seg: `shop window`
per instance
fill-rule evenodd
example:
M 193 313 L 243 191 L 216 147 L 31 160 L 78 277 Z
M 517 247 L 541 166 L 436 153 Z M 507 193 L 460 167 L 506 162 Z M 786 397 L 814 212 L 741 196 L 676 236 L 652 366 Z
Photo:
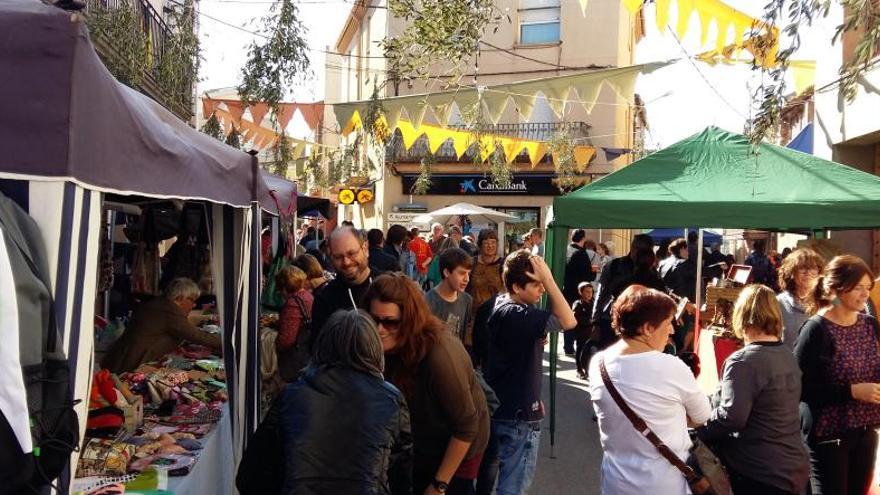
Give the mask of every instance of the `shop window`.
M 560 0 L 521 0 L 519 12 L 519 44 L 524 45 L 546 44 L 559 42 L 561 38 L 560 15 Z

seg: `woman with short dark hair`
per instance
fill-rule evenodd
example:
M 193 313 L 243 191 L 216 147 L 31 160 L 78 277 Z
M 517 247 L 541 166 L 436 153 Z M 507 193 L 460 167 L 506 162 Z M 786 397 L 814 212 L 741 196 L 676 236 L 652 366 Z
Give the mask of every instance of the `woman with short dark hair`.
M 869 490 L 873 475 L 878 439 L 876 428 L 880 425 L 880 358 L 877 321 L 863 312 L 874 283 L 874 277 L 867 265 L 859 257 L 844 255 L 833 258 L 817 281 L 814 297 L 821 309 L 803 325 L 795 345 L 794 353 L 802 372 L 802 400 L 806 405 L 804 423 L 811 425 L 808 438 L 813 470 L 811 482 L 813 494 L 864 494 Z
M 383 380 L 384 360 L 381 341 L 375 323 L 363 310 L 337 312 L 331 316 L 323 330 L 316 338 L 311 363 L 303 377 L 285 388 L 250 441 L 239 468 L 236 485 L 242 495 L 276 495 L 325 494 L 412 495 L 410 472 L 412 450 L 408 409 L 400 391 Z
M 611 382 L 629 406 L 679 458 L 686 459 L 692 443 L 687 430 L 689 424 L 702 424 L 708 419 L 711 409 L 709 401 L 699 388 L 690 369 L 677 357 L 662 352 L 673 330 L 672 323 L 677 304 L 667 295 L 641 285 L 631 285 L 618 296 L 612 310 L 613 326 L 622 339 L 597 355 L 590 364 L 590 396 L 597 416 L 604 455 L 602 465 L 602 493 L 642 495 L 648 486 L 652 492 L 673 495 L 690 493 L 685 478 L 628 420 L 605 386 L 600 370 L 604 366 Z
M 709 442 L 717 442 L 719 454 L 727 467 L 734 493 L 787 494 L 801 494 L 809 481 L 810 467 L 809 457 L 801 435 L 801 425 L 798 412 L 801 391 L 800 380 L 801 372 L 792 354 L 782 343 L 782 316 L 774 292 L 765 286 L 754 283 L 745 288 L 738 297 L 733 309 L 732 326 L 736 335 L 744 340 L 745 346 L 726 359 L 721 381 L 715 399 L 716 405 L 706 426 L 697 431 L 701 438 Z M 773 459 L 773 468 L 768 470 L 767 459 Z

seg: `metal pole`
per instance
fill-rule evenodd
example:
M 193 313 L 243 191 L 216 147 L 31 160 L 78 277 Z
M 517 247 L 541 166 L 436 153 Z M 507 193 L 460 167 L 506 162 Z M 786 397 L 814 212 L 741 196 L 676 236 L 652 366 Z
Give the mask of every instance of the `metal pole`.
M 700 327 L 700 311 L 702 300 L 702 273 L 703 247 L 703 230 L 701 227 L 698 231 L 698 235 L 696 267 L 696 279 L 695 304 L 697 308 L 695 318 L 695 327 L 694 342 L 697 342 L 698 335 L 697 331 Z

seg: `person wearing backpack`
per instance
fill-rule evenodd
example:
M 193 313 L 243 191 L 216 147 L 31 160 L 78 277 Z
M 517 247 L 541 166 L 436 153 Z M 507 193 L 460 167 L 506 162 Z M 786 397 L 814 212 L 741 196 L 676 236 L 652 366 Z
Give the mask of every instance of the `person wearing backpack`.
M 310 335 L 312 305 L 314 300 L 312 294 L 305 289 L 307 278 L 305 273 L 300 269 L 294 266 L 287 266 L 276 275 L 276 285 L 286 301 L 279 314 L 278 333 L 276 340 L 279 374 L 285 382 L 295 381 L 308 363 L 309 357 L 309 348 L 307 344 Z

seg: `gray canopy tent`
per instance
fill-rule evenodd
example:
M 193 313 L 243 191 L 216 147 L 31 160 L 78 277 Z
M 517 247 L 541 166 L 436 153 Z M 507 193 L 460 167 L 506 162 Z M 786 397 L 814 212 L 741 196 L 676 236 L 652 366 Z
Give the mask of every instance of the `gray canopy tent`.
M 106 194 L 205 202 L 211 229 L 212 270 L 224 337 L 224 355 L 230 399 L 234 454 L 239 456 L 258 422 L 259 392 L 259 357 L 257 343 L 260 274 L 259 251 L 259 200 L 269 196 L 255 159 L 191 128 L 151 99 L 117 82 L 100 61 L 89 38 L 83 16 L 32 0 L 0 0 L 0 70 L 5 104 L 0 119 L 0 187 L 39 224 L 47 252 L 54 300 L 64 353 L 71 366 L 71 391 L 74 399 L 84 399 L 77 409 L 82 434 L 85 428 L 94 346 L 93 326 L 103 199 Z M 67 486 L 69 472 L 60 481 Z
M 746 136 L 711 127 L 637 161 L 618 171 L 555 200 L 547 241 L 547 258 L 558 284 L 563 282 L 568 230 L 578 228 L 601 228 L 644 229 L 682 226 L 740 228 L 768 230 L 819 231 L 834 229 L 863 229 L 880 227 L 880 177 L 794 150 L 764 143 L 754 149 Z M 555 416 L 556 354 L 551 352 L 551 442 L 555 441 Z M 698 256 L 702 256 L 702 229 L 699 236 Z M 555 349 L 557 336 L 552 335 L 551 349 Z M 698 259 L 698 281 L 702 262 Z

